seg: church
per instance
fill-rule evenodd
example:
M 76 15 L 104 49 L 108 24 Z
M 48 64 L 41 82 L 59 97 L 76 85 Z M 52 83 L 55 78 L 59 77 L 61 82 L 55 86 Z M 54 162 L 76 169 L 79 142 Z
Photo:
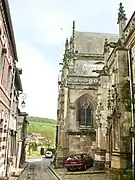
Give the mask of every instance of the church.
M 122 3 L 120 3 L 118 17 L 119 33 L 117 34 L 100 33 L 90 32 L 80 32 L 75 29 L 75 22 L 73 22 L 72 36 L 65 41 L 65 50 L 62 64 L 61 75 L 58 81 L 59 89 L 57 115 L 57 122 L 56 147 L 57 151 L 56 156 L 56 166 L 58 167 L 62 166 L 64 158 L 72 154 L 79 153 L 87 153 L 94 154 L 94 167 L 98 169 L 123 169 L 129 166 L 129 160 L 131 160 L 131 138 L 129 134 L 129 125 L 131 128 L 131 106 L 129 101 L 128 103 L 128 97 L 130 100 L 129 81 L 129 69 L 128 62 L 130 57 L 129 52 L 135 51 L 134 45 L 135 41 L 134 31 L 135 27 L 135 12 L 127 24 L 127 20 Z M 132 68 L 134 71 L 134 62 Z

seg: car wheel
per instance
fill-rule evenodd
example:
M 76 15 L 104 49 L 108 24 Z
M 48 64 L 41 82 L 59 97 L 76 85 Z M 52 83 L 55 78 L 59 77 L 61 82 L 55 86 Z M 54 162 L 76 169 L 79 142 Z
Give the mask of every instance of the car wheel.
M 92 163 L 90 167 L 93 167 L 93 163 Z
M 87 167 L 86 163 L 83 168 L 84 171 L 86 171 Z

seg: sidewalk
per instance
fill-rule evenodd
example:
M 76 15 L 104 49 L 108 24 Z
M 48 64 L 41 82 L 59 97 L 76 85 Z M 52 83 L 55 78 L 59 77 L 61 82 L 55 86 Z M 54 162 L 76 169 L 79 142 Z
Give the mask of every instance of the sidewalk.
M 102 179 L 102 180 L 104 179 L 109 180 L 108 174 L 106 173 L 104 172 L 106 171 L 100 170 L 99 171 L 92 169 L 94 168 L 90 168 L 85 171 L 69 172 L 65 169 L 67 168 L 58 168 L 56 169 L 52 167 L 54 166 L 49 165 L 51 166 L 48 166 L 51 171 L 56 175 L 59 180 L 82 180 L 80 179 L 86 180 L 84 179 L 98 180 Z
M 28 162 L 25 162 L 27 163 L 23 163 L 25 164 L 21 166 L 23 167 L 17 169 L 17 168 L 14 170 L 15 174 L 14 176 L 10 176 L 9 179 L 10 180 L 17 180 L 19 177 L 23 172 L 27 166 L 28 164 Z

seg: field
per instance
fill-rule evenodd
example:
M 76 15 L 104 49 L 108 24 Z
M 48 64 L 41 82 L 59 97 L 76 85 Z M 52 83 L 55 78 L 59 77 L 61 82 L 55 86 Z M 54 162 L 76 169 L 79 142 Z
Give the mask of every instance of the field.
M 43 134 L 46 133 L 44 134 L 49 133 L 55 133 L 56 129 L 56 120 L 44 118 L 36 117 L 28 117 L 29 124 L 28 127 L 27 131 L 28 129 L 28 134 L 35 133 L 39 133 Z
M 29 116 L 28 119 L 29 122 L 40 122 L 47 123 L 56 124 L 56 120 L 52 119 L 45 118 L 39 117 L 37 117 Z
M 28 134 L 35 133 L 45 133 L 46 132 L 55 133 L 56 129 L 56 124 L 47 123 L 45 122 L 34 122 L 30 121 L 29 123 L 28 130 Z

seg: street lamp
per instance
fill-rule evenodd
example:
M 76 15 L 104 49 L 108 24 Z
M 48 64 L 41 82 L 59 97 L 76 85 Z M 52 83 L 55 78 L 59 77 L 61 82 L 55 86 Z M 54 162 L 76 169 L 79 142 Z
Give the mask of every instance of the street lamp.
M 20 96 L 21 100 L 22 98 L 21 107 L 24 108 L 25 108 L 26 102 L 25 101 L 27 97 L 28 96 L 24 93 L 21 93 Z
M 22 109 L 23 107 L 24 109 L 26 104 L 24 100 L 21 102 Z

